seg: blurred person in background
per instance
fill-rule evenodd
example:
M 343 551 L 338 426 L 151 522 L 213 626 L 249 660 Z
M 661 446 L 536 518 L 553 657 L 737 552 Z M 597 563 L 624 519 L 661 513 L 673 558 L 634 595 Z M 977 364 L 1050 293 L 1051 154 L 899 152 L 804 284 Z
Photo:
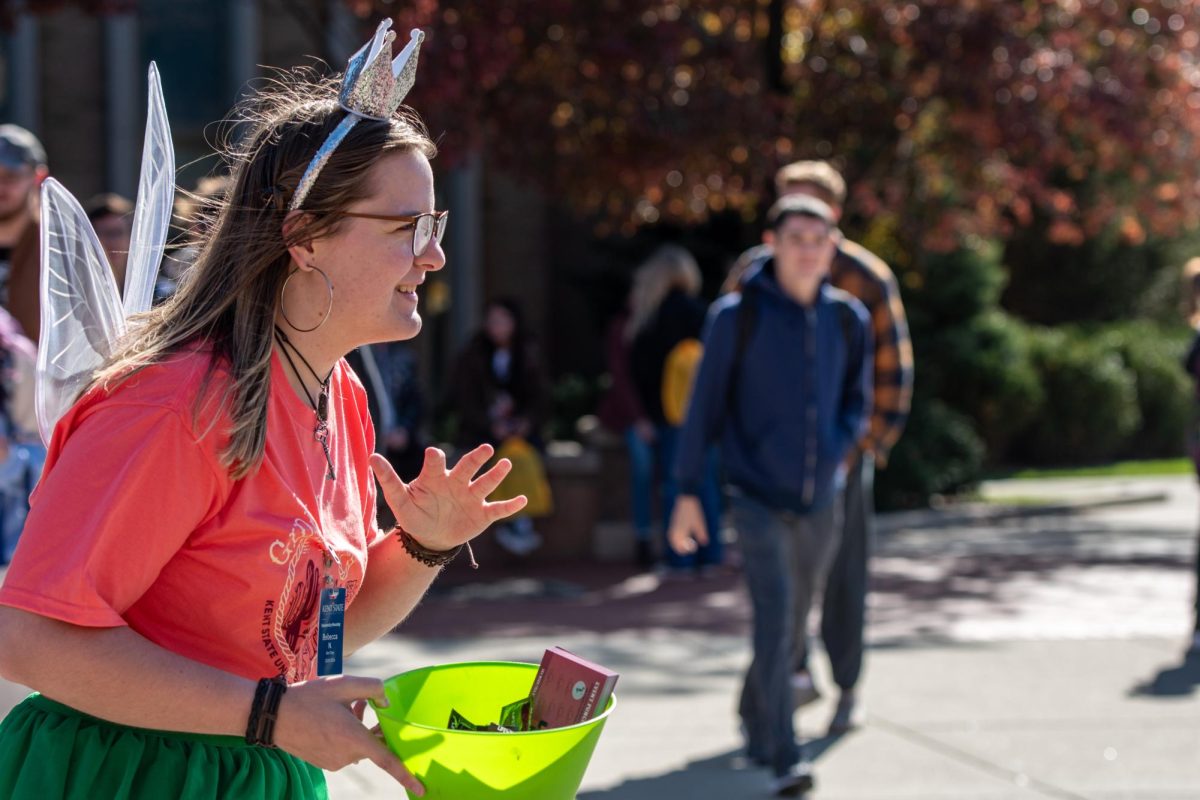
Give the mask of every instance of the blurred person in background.
M 36 346 L 22 334 L 16 321 L 4 310 L 0 308 L 0 563 L 8 564 L 22 531 L 29 508 L 29 497 L 40 477 L 46 457 L 46 449 L 39 436 L 35 406 Z
M 698 498 L 709 447 L 718 442 L 753 611 L 753 659 L 745 677 L 739 705 L 748 759 L 772 769 L 771 791 L 777 796 L 799 796 L 813 787 L 812 772 L 797 743 L 791 694 L 796 638 L 803 635 L 810 608 L 837 551 L 841 489 L 852 450 L 867 427 L 871 386 L 871 337 L 867 310 L 854 297 L 830 286 L 827 278 L 839 236 L 831 207 L 813 197 L 795 196 L 780 199 L 767 214 L 774 254 L 747 274 L 741 293 L 724 296 L 711 309 L 695 391 L 681 439 L 677 469 L 682 490 L 670 526 L 670 545 L 679 552 L 689 553 L 713 535 Z
M 1200 477 L 1200 256 L 1187 261 L 1183 270 L 1184 283 L 1185 311 L 1188 321 L 1194 332 L 1192 342 L 1184 361 L 1184 367 L 1194 382 L 1195 396 L 1194 416 L 1189 437 L 1189 451 L 1198 477 Z M 1200 653 L 1200 535 L 1198 535 L 1195 569 L 1196 573 L 1192 639 L 1188 650 L 1193 653 Z
M 630 310 L 635 301 L 632 290 L 623 309 L 610 321 L 605 336 L 606 365 L 611 382 L 599 405 L 598 416 L 604 426 L 624 438 L 629 460 L 630 500 L 635 539 L 635 558 L 639 566 L 650 567 L 655 563 L 655 548 L 652 536 L 652 494 L 654 483 L 654 446 L 656 438 L 655 426 L 643 409 L 631 374 L 629 330 Z
M 48 174 L 46 154 L 41 142 L 29 131 L 14 124 L 0 125 L 0 305 L 7 309 L 20 326 L 22 333 L 34 343 L 38 340 L 40 322 L 39 269 L 38 187 Z
M 176 292 L 186 270 L 196 259 L 200 244 L 214 221 L 221 202 L 230 188 L 231 179 L 227 174 L 201 178 L 193 192 L 182 192 L 175 202 L 175 223 L 184 230 L 179 238 L 179 246 L 169 251 L 163 259 L 153 295 L 155 305 L 164 301 Z
M 859 727 L 865 714 L 857 688 L 863 669 L 866 602 L 869 583 L 869 560 L 874 547 L 874 476 L 876 465 L 886 465 L 887 456 L 902 433 L 910 409 L 913 378 L 913 353 L 904 309 L 895 277 L 885 262 L 860 245 L 840 237 L 829 274 L 833 286 L 855 296 L 869 312 L 874 344 L 872 412 L 868 429 L 850 455 L 843 498 L 842 533 L 837 554 L 828 576 L 821 611 L 821 636 L 831 664 L 832 676 L 841 693 L 828 729 L 833 736 Z M 846 196 L 845 179 L 826 161 L 799 161 L 781 168 L 774 178 L 779 197 L 802 195 L 819 199 L 831 208 L 835 220 L 840 221 Z M 809 669 L 807 631 L 799 630 L 796 637 L 796 670 L 793 676 L 793 702 L 798 708 L 820 698 Z M 736 291 L 745 272 L 771 255 L 771 246 L 765 243 L 744 253 L 731 270 L 723 290 Z
M 381 428 L 378 439 L 385 455 L 403 480 L 409 480 L 419 474 L 424 455 L 424 440 L 422 434 L 425 410 L 425 401 L 419 380 L 417 359 L 412 347 L 406 342 L 390 342 L 370 346 L 388 401 L 390 414 L 381 409 L 381 418 L 386 424 Z
M 448 389 L 451 408 L 457 419 L 456 445 L 465 450 L 489 443 L 501 453 L 506 442 L 521 441 L 536 451 L 542 447 L 541 431 L 549 410 L 549 389 L 538 351 L 525 325 L 522 309 L 515 299 L 504 298 L 490 301 L 485 308 L 483 326 L 457 356 Z M 530 506 L 524 513 L 498 524 L 495 536 L 499 544 L 516 555 L 527 555 L 541 546 L 541 537 L 533 527 L 532 514 L 538 510 Z M 508 490 L 510 486 L 502 485 L 500 490 Z
M 403 481 L 412 481 L 420 472 L 424 457 L 424 449 L 420 432 L 424 403 L 418 380 L 416 358 L 406 342 L 389 342 L 361 346 L 347 355 L 347 361 L 363 383 L 367 395 L 369 412 L 375 425 L 377 450 L 386 457 Z M 377 503 L 380 527 L 390 527 L 395 522 L 386 503 L 381 500 Z
M 647 486 L 647 493 L 659 488 L 665 539 L 679 490 L 674 471 L 681 419 L 670 420 L 664 405 L 664 382 L 669 360 L 678 347 L 688 342 L 698 342 L 704 325 L 706 306 L 699 298 L 702 282 L 701 274 L 692 253 L 677 245 L 665 245 L 654 252 L 635 274 L 630 314 L 624 337 L 629 346 L 631 375 L 644 416 L 652 425 L 635 429 L 634 448 L 644 445 L 653 452 L 653 468 L 658 480 Z M 701 568 L 708 570 L 723 563 L 723 547 L 719 534 L 721 503 L 716 454 L 710 450 L 706 455 L 703 480 L 698 492 L 707 524 L 715 534 L 693 553 L 683 553 L 664 547 L 667 574 L 681 574 Z
M 116 281 L 119 293 L 124 296 L 125 278 L 133 221 L 133 204 L 127 199 L 117 194 L 107 193 L 92 197 L 84 206 L 85 214 L 93 226 L 102 247 L 106 253 Z

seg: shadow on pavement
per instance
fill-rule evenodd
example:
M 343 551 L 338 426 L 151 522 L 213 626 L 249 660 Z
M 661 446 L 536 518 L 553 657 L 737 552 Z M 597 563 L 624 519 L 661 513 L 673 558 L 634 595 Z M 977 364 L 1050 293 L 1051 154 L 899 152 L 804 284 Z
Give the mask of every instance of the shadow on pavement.
M 1178 665 L 1164 668 L 1152 679 L 1136 686 L 1130 692 L 1130 696 L 1189 697 L 1194 694 L 1197 686 L 1200 685 L 1200 652 L 1189 651 Z
M 730 751 L 703 760 L 691 762 L 682 770 L 663 775 L 633 779 L 607 790 L 590 791 L 579 794 L 577 800 L 662 800 L 678 798 L 702 798 L 716 800 L 727 798 L 734 800 L 769 797 L 768 787 L 770 771 L 760 768 L 743 766 L 739 751 Z M 843 738 L 827 736 L 805 742 L 804 753 L 809 760 L 816 762 Z M 820 774 L 817 768 L 816 774 L 819 793 Z
M 995 618 L 1025 611 L 1020 595 L 1010 591 L 1014 579 L 1074 586 L 1085 569 L 1139 570 L 1146 574 L 1191 571 L 1194 534 L 1165 538 L 1155 529 L 1106 526 L 1085 518 L 1026 519 L 948 531 L 900 530 L 881 537 L 872 577 L 875 629 L 899 636 L 887 623 L 899 620 L 907 639 L 932 640 L 958 620 L 978 617 L 982 608 Z M 477 572 L 453 563 L 402 628 L 405 636 L 424 640 L 481 636 L 542 636 L 583 631 L 601 633 L 653 629 L 742 635 L 748 630 L 751 614 L 742 579 L 735 566 L 704 577 L 665 577 L 627 564 L 583 562 L 490 564 Z M 1079 585 L 1077 596 L 1092 597 L 1091 586 Z M 912 620 L 923 620 L 922 627 L 914 627 Z M 1148 541 L 1144 549 L 1129 546 Z
M 651 628 L 741 635 L 747 628 L 750 616 L 740 573 L 734 568 L 724 568 L 706 577 L 666 577 L 625 565 L 567 562 L 462 574 L 448 573 L 404 624 L 403 635 L 420 639 L 448 637 L 546 635 L 584 631 L 602 633 Z
M 667 798 L 748 798 L 768 797 L 767 787 L 769 778 L 768 771 L 754 768 L 736 769 L 732 765 L 739 754 L 728 752 L 699 761 L 691 762 L 682 770 L 658 776 L 632 779 L 611 789 L 585 792 L 578 795 L 578 800 L 663 800 Z

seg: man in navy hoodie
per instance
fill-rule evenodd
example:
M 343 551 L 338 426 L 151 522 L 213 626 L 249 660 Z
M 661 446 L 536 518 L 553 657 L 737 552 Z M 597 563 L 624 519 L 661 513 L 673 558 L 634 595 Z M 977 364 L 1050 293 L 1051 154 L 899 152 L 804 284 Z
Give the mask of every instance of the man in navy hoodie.
M 677 466 L 681 492 L 670 524 L 670 545 L 680 553 L 690 552 L 717 532 L 707 531 L 698 497 L 708 446 L 719 442 L 734 526 L 738 533 L 753 610 L 753 659 L 746 676 L 739 706 L 749 758 L 773 769 L 772 792 L 778 796 L 797 796 L 812 788 L 813 780 L 796 740 L 790 689 L 795 630 L 808 615 L 812 600 L 836 551 L 838 532 L 836 501 L 852 448 L 863 434 L 870 413 L 872 346 L 867 312 L 859 301 L 830 285 L 827 279 L 839 236 L 832 208 L 817 198 L 798 195 L 783 198 L 769 210 L 767 222 L 775 254 L 746 279 L 742 293 L 721 298 L 710 310 L 701 362 L 681 438 Z

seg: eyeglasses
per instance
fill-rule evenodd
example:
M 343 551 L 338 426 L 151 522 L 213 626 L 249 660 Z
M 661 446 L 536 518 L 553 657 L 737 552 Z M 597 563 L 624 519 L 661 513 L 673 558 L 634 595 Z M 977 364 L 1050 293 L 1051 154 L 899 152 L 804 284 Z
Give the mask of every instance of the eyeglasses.
M 446 230 L 449 210 L 431 212 L 415 215 L 385 215 L 350 212 L 341 212 L 341 216 L 408 223 L 414 224 L 413 231 L 412 248 L 414 257 L 420 257 L 435 239 L 439 244 L 442 240 Z

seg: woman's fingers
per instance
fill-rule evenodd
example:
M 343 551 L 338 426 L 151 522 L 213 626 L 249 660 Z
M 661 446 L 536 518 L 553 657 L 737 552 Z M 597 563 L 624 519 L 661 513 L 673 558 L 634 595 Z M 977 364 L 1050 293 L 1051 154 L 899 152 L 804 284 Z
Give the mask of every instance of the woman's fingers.
M 479 496 L 487 497 L 499 486 L 511 471 L 512 463 L 507 459 L 501 459 L 497 464 L 478 478 L 471 482 L 470 486 Z
M 524 508 L 528 501 L 525 495 L 516 496 L 518 497 L 503 501 L 484 503 L 483 508 L 488 524 L 498 521 L 518 512 Z
M 458 462 L 452 471 L 452 476 L 464 481 L 469 481 L 484 466 L 494 453 L 494 449 L 489 444 L 483 444 L 464 455 Z
M 365 700 L 357 700 L 352 703 L 350 708 L 360 722 L 364 722 L 364 715 L 367 704 Z
M 425 451 L 425 457 L 420 477 L 426 478 L 441 477 L 445 475 L 446 469 L 446 457 L 444 452 L 438 448 L 434 447 L 428 447 Z
M 393 496 L 398 496 L 403 492 L 405 485 L 386 458 L 377 453 L 372 453 L 369 459 L 369 463 L 375 476 L 379 482 L 385 498 L 389 498 Z
M 367 756 L 374 763 L 398 781 L 412 795 L 418 797 L 424 796 L 425 788 L 405 766 L 397 756 L 393 753 L 380 741 L 363 728 L 369 742 Z
M 348 704 L 361 700 L 371 700 L 381 707 L 388 707 L 388 702 L 382 681 L 375 678 L 342 675 L 324 679 L 338 700 Z
M 685 525 L 676 523 L 670 527 L 668 535 L 668 541 L 672 549 L 677 553 L 681 555 L 688 555 L 696 550 L 695 532 Z

